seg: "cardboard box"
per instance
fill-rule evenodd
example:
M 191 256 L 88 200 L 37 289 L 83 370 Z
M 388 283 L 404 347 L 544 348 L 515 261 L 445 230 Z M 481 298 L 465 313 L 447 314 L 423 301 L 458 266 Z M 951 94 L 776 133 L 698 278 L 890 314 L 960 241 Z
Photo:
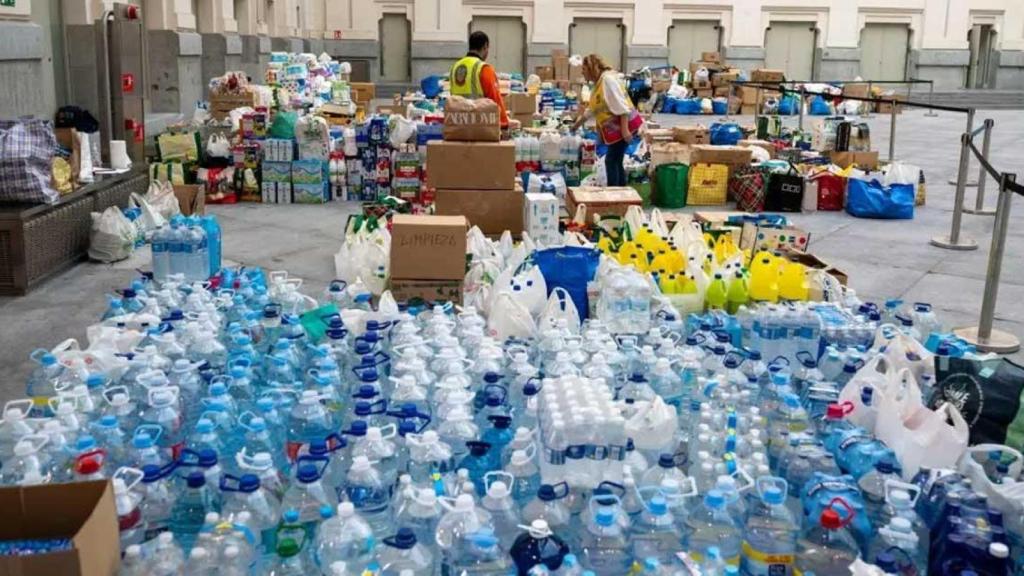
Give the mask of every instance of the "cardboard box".
M 181 212 L 186 216 L 195 215 L 201 215 L 205 213 L 205 187 L 200 184 L 195 184 L 191 185 L 173 185 L 174 193 L 178 201 Z
M 728 97 L 731 93 L 732 89 L 732 85 L 724 85 L 720 86 L 715 86 L 713 89 L 713 96 L 717 98 L 720 97 Z
M 742 232 L 739 247 L 743 249 L 750 249 L 752 255 L 763 250 L 773 252 L 783 249 L 790 249 L 800 251 L 806 251 L 810 241 L 810 234 L 802 229 L 794 226 L 787 226 L 782 228 L 759 225 L 752 222 L 745 222 L 742 227 Z
M 595 187 L 581 186 L 579 187 L 569 187 L 566 199 L 566 207 L 569 215 L 575 215 L 578 205 L 582 204 L 586 205 L 586 219 L 589 223 L 595 214 L 600 215 L 612 214 L 623 216 L 631 205 L 642 206 L 642 200 L 638 192 L 633 187 Z
M 461 305 L 463 296 L 463 280 L 419 280 L 397 279 L 392 278 L 389 284 L 389 289 L 396 301 L 406 303 L 412 300 L 422 300 L 428 303 L 439 303 L 450 302 Z
M 237 108 L 246 107 L 255 108 L 255 94 L 247 92 L 246 93 L 230 94 L 210 94 L 209 99 L 209 111 L 211 116 L 216 120 L 221 120 L 227 117 L 231 111 Z
M 585 79 L 583 75 L 582 65 L 574 65 L 570 63 L 569 65 L 568 76 L 569 82 L 575 84 L 580 84 L 585 82 Z
M 0 556 L 0 575 L 109 576 L 117 573 L 120 566 L 120 546 L 118 520 L 111 483 L 106 480 L 18 487 L 5 487 L 0 490 L 0 504 L 5 513 L 4 523 L 0 523 L 0 540 L 67 538 L 71 539 L 72 549 L 42 554 L 19 556 Z
M 750 78 L 752 82 L 771 83 L 782 82 L 785 78 L 784 70 L 770 69 L 753 69 L 750 74 Z
M 554 70 L 554 80 L 562 80 L 569 81 L 569 59 L 567 55 L 558 55 L 552 54 L 552 66 Z
M 513 188 L 516 179 L 515 162 L 515 147 L 513 141 L 493 142 L 454 142 L 435 140 L 427 144 L 427 186 L 431 188 L 491 190 L 509 190 Z
M 746 105 L 751 104 L 757 104 L 757 88 L 746 86 L 738 86 L 739 95 L 742 101 L 742 103 Z
M 514 115 L 523 114 L 532 114 L 536 113 L 538 108 L 537 103 L 537 96 L 525 93 L 510 93 L 505 101 L 506 106 L 509 113 Z
M 439 215 L 464 215 L 470 226 L 477 226 L 487 235 L 500 235 L 507 230 L 514 236 L 519 236 L 523 229 L 524 195 L 521 190 L 475 190 L 437 189 L 435 199 L 435 213 Z
M 358 104 L 368 107 L 371 102 L 376 96 L 375 84 L 371 82 L 350 82 L 351 99 Z
M 500 111 L 498 104 L 488 98 L 471 99 L 458 96 L 452 96 L 447 103 L 444 111 L 443 140 L 449 141 L 482 142 L 482 141 L 495 142 L 501 140 Z
M 736 146 L 692 145 L 689 151 L 689 164 L 702 163 L 723 164 L 733 167 L 749 164 L 751 161 L 751 152 L 748 148 Z
M 896 94 L 892 94 L 890 95 L 884 95 L 878 96 L 878 98 L 891 100 L 895 100 L 897 103 L 895 112 L 898 114 L 902 113 L 903 105 L 898 103 L 906 100 L 906 95 Z M 876 107 L 876 111 L 881 114 L 891 114 L 893 111 L 893 104 L 890 102 L 885 102 L 883 103 L 878 103 Z
M 869 87 L 867 83 L 848 83 L 843 85 L 842 90 L 842 95 L 847 96 L 861 98 L 866 98 L 870 97 Z
M 739 79 L 739 72 L 727 71 L 729 72 L 720 72 L 715 74 L 710 78 L 714 87 L 723 86 L 727 86 Z
M 831 151 L 830 154 L 831 161 L 842 168 L 846 168 L 852 164 L 855 164 L 864 169 L 873 170 L 877 170 L 879 162 L 879 154 L 877 151 L 857 152 L 848 151 L 842 152 Z
M 701 61 L 705 62 L 722 63 L 723 61 L 721 53 L 716 51 L 710 52 L 706 51 L 701 53 Z
M 461 280 L 466 275 L 466 235 L 468 228 L 465 216 L 447 216 L 395 214 L 392 219 L 390 262 L 390 277 L 401 279 L 430 280 Z
M 757 111 L 757 105 L 753 104 L 743 104 L 740 108 L 740 115 L 756 115 Z
M 688 164 L 690 152 L 688 145 L 674 142 L 660 142 L 652 144 L 649 148 L 651 154 L 650 165 L 652 169 L 662 164 L 677 163 Z
M 521 127 L 525 128 L 532 127 L 533 125 L 535 114 L 533 113 L 525 113 L 521 114 L 510 114 L 509 117 L 510 120 L 515 120 L 519 122 Z
M 532 239 L 548 244 L 560 242 L 559 226 L 559 201 L 555 195 L 544 193 L 526 193 L 525 197 L 524 214 L 524 229 Z
M 710 90 L 714 88 L 710 80 L 693 80 L 691 83 L 694 90 Z
M 714 98 L 714 93 L 712 88 L 708 88 L 706 89 L 698 89 L 694 91 L 696 97 L 701 98 Z
M 648 127 L 644 132 L 643 135 L 646 141 L 649 145 L 658 142 L 669 142 L 673 141 L 673 129 L 665 128 L 652 128 Z
M 554 81 L 554 68 L 551 66 L 535 66 L 535 72 L 538 76 L 542 82 L 547 81 Z
M 813 254 L 801 251 L 785 250 L 780 250 L 779 254 L 787 259 L 791 261 L 796 262 L 813 269 L 823 270 L 836 278 L 843 286 L 847 286 L 849 278 L 847 273 L 846 273 L 832 264 L 818 257 Z M 817 298 L 812 294 L 812 299 L 822 300 L 820 297 Z
M 775 157 L 775 148 L 771 142 L 764 140 L 748 139 L 750 140 L 741 140 L 736 144 L 741 147 L 758 147 L 767 151 L 770 157 Z
M 389 104 L 387 105 L 378 105 L 376 109 L 376 113 L 382 115 L 392 115 L 405 116 L 405 107 L 401 105 Z

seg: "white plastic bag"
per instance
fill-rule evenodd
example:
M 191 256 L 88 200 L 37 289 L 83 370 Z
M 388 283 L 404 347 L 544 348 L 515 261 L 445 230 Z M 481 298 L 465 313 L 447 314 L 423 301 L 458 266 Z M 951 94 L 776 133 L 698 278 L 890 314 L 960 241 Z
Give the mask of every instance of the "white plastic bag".
M 879 408 L 875 436 L 894 451 L 901 464 L 903 478 L 908 481 L 914 477 L 921 468 L 954 468 L 968 446 L 969 434 L 968 425 L 957 408 L 949 403 L 942 404 L 935 411 L 925 408 L 917 411 L 905 422 L 900 417 L 896 403 L 882 399 Z
M 123 213 L 119 207 L 112 206 L 100 213 L 92 213 L 92 226 L 88 253 L 91 259 L 109 263 L 125 259 L 131 255 L 134 249 L 137 231 L 134 225 Z
M 136 207 L 140 209 L 141 214 L 136 221 L 136 225 L 142 235 L 153 231 L 165 225 L 167 221 L 157 208 L 152 206 L 146 198 L 136 193 L 132 193 L 129 200 L 130 206 Z
M 538 323 L 538 329 L 543 330 L 556 325 L 559 319 L 566 320 L 569 331 L 575 334 L 579 333 L 581 321 L 580 316 L 571 295 L 563 287 L 557 287 L 552 290 Z
M 349 230 L 339 250 L 334 256 L 335 266 L 335 277 L 349 283 L 350 287 L 358 280 L 373 294 L 378 295 L 384 291 L 389 271 L 390 251 L 390 234 L 384 227 L 369 231 L 364 228 L 357 231 Z
M 488 319 L 488 332 L 491 337 L 501 342 L 509 338 L 520 338 L 525 339 L 534 337 L 537 327 L 529 310 L 509 292 L 499 292 L 494 299 Z
M 632 438 L 638 450 L 649 451 L 659 451 L 663 453 L 674 453 L 674 435 L 678 425 L 678 416 L 674 408 L 666 404 L 659 395 L 649 401 L 638 402 L 636 412 L 626 422 L 625 428 L 627 437 Z
M 1018 481 L 1024 464 L 1024 455 L 1018 450 L 1009 446 L 994 444 L 979 444 L 966 449 L 958 465 L 959 472 L 971 480 L 971 486 L 977 492 L 986 496 L 990 507 L 1002 511 L 1007 531 L 1018 534 L 1024 529 L 1024 482 Z M 996 451 L 1013 456 L 1013 460 L 1010 464 L 1006 478 L 999 484 L 992 482 L 982 465 L 974 458 L 974 454 L 981 454 L 987 457 L 991 453 Z
M 934 355 L 913 337 L 905 334 L 894 325 L 890 324 L 884 324 L 877 329 L 874 344 L 874 350 L 886 355 L 892 366 L 898 370 L 904 368 L 911 370 L 916 378 L 920 379 L 925 375 L 934 375 Z
M 396 148 L 412 139 L 416 134 L 417 130 L 415 122 L 397 114 L 394 114 L 389 118 L 390 132 L 389 138 L 392 146 Z
M 144 197 L 147 203 L 164 218 L 168 220 L 173 217 L 181 213 L 180 206 L 174 191 L 173 186 L 170 181 L 164 180 L 151 182 Z
M 212 133 L 208 139 L 206 147 L 206 157 L 213 158 L 227 159 L 232 158 L 232 153 L 231 144 L 225 136 L 219 133 Z
M 896 377 L 896 372 L 884 355 L 877 355 L 861 367 L 840 392 L 838 403 L 850 402 L 853 406 L 852 412 L 846 418 L 852 424 L 872 430 L 871 422 L 876 419 L 878 405 L 881 401 L 881 397 L 887 394 L 890 389 L 894 387 L 893 383 Z M 862 391 L 865 387 L 872 389 L 872 401 L 871 406 L 866 406 L 862 401 Z

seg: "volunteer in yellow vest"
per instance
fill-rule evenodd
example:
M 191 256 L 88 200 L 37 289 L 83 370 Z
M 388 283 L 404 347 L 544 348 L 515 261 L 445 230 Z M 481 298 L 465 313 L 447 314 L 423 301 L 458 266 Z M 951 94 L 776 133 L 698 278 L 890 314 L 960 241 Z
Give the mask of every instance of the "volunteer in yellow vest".
M 600 55 L 592 54 L 584 57 L 582 71 L 587 82 L 593 85 L 588 106 L 585 112 L 577 118 L 573 129 L 579 128 L 587 119 L 594 118 L 599 136 L 607 147 L 607 152 L 604 158 L 608 186 L 627 186 L 627 181 L 623 164 L 625 151 L 634 138 L 637 125 L 631 130 L 631 119 L 635 114 L 634 107 L 626 92 L 624 84 L 617 73 Z
M 450 85 L 449 90 L 451 94 L 473 99 L 480 98 L 489 98 L 497 104 L 499 109 L 500 124 L 503 129 L 508 128 L 508 119 L 505 106 L 501 94 L 497 75 L 493 67 L 486 62 L 489 50 L 489 39 L 485 32 L 477 31 L 471 34 L 469 38 L 469 50 L 466 56 L 455 62 L 450 71 L 449 77 Z

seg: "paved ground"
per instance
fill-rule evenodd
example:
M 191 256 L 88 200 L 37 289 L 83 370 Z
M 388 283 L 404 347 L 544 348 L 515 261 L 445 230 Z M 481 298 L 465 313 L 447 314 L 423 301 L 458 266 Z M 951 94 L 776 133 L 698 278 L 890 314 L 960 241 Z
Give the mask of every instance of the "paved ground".
M 948 326 L 976 325 L 984 286 L 993 218 L 964 215 L 963 235 L 976 239 L 982 247 L 974 252 L 951 252 L 928 245 L 930 237 L 949 232 L 954 190 L 946 181 L 955 176 L 963 116 L 945 112 L 934 118 L 914 110 L 899 116 L 896 156 L 926 169 L 928 205 L 918 210 L 913 221 L 890 222 L 855 219 L 843 213 L 819 213 L 792 216 L 796 223 L 811 232 L 810 250 L 849 273 L 852 286 L 867 299 L 897 298 L 932 302 Z M 25 377 L 32 368 L 27 356 L 35 347 L 50 347 L 70 336 L 84 341 L 86 326 L 99 317 L 106 306 L 103 294 L 124 285 L 133 276 L 135 267 L 148 267 L 148 252 L 114 266 L 83 262 L 23 298 L 0 298 L 0 402 L 23 395 Z M 309 293 L 320 292 L 333 275 L 333 254 L 340 243 L 342 224 L 355 205 L 335 204 L 324 206 L 267 206 L 244 204 L 210 209 L 221 218 L 224 234 L 224 256 L 233 261 L 287 271 L 306 279 Z M 1024 199 L 1018 198 L 1011 219 L 996 316 L 996 327 L 1024 338 L 1024 218 Z M 990 116 L 996 122 L 992 147 L 993 164 L 1001 170 L 1023 172 L 1019 147 L 1024 138 L 1024 117 L 1017 111 L 979 112 L 979 120 Z M 875 149 L 888 151 L 889 121 L 885 116 L 870 119 Z M 699 117 L 662 117 L 667 124 L 697 122 Z M 994 185 L 989 184 L 989 205 L 994 204 Z M 973 204 L 973 189 L 968 189 L 969 202 Z

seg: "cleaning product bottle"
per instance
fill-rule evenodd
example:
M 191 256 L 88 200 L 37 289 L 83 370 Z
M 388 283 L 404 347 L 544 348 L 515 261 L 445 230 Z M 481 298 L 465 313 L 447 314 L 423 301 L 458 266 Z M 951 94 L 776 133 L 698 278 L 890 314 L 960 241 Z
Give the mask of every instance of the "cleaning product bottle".
M 787 262 L 782 264 L 782 271 L 779 277 L 779 295 L 782 299 L 794 301 L 807 301 L 809 289 L 806 279 L 806 268 L 801 264 L 794 262 Z
M 749 296 L 753 300 L 776 303 L 779 297 L 779 289 L 777 268 L 774 262 L 774 256 L 763 250 L 755 255 L 751 264 L 751 272 L 749 286 Z
M 742 271 L 736 271 L 733 278 L 729 284 L 727 295 L 727 311 L 731 314 L 735 315 L 741 306 L 745 305 L 749 300 L 747 281 Z

